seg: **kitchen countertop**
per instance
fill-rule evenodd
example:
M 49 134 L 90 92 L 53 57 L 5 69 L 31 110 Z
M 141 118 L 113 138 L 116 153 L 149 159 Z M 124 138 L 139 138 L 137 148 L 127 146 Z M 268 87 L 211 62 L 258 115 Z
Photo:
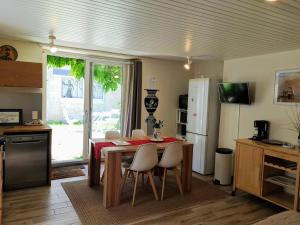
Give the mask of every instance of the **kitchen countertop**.
M 291 155 L 297 156 L 300 157 L 300 148 L 296 147 L 297 148 L 286 148 L 282 146 L 278 146 L 269 144 L 266 144 L 260 141 L 258 141 L 247 139 L 237 139 L 236 142 L 239 143 L 255 146 L 262 149 L 265 149 L 278 152 L 281 153 L 285 153 Z
M 40 132 L 45 131 L 47 132 L 52 130 L 48 125 L 34 126 L 20 125 L 22 126 L 6 126 L 0 127 L 0 135 L 13 133 L 28 132 Z

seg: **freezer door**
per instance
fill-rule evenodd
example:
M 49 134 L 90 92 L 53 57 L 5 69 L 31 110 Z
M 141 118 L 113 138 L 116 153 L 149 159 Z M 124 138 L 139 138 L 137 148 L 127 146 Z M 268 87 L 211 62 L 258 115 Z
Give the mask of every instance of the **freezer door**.
M 208 110 L 209 79 L 208 78 L 204 78 L 202 79 L 194 79 L 190 80 L 189 84 L 188 111 L 187 127 L 187 131 L 194 133 L 203 135 L 207 135 L 207 128 L 208 130 L 207 122 L 208 114 L 207 116 Z
M 207 142 L 207 136 L 198 135 L 190 133 L 187 133 L 187 141 L 193 143 L 193 159 L 192 170 L 196 172 L 201 174 L 205 174 L 207 173 L 206 168 L 206 164 L 207 164 L 206 160 Z

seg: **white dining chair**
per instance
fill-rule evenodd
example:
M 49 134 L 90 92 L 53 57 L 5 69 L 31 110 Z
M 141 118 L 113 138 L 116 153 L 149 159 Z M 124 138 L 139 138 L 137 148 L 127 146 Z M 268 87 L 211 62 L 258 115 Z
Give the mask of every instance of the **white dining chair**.
M 145 130 L 139 129 L 133 129 L 132 132 L 132 138 L 136 138 L 145 137 L 146 135 L 147 134 L 143 131 Z M 131 156 L 126 156 L 122 161 L 128 164 L 131 164 L 133 160 L 133 157 Z M 143 176 L 143 181 L 144 179 L 144 174 Z
M 146 132 L 145 134 L 144 130 L 140 129 L 135 129 L 133 130 L 132 131 L 132 136 L 133 138 L 138 137 L 142 137 L 146 136 Z
M 121 137 L 120 132 L 116 131 L 106 131 L 105 135 L 105 139 L 119 139 Z M 100 179 L 100 182 L 103 183 L 105 173 L 105 169 L 104 168 L 102 175 Z M 101 157 L 105 157 L 103 154 Z
M 123 177 L 122 175 L 122 180 L 120 190 L 120 195 L 122 191 L 126 182 L 129 172 L 132 172 L 134 175 L 134 187 L 132 201 L 132 207 L 134 207 L 135 203 L 136 192 L 139 176 L 141 174 L 147 174 L 154 194 L 155 199 L 158 200 L 158 196 L 156 187 L 155 186 L 154 179 L 152 171 L 158 161 L 157 151 L 157 147 L 156 144 L 150 143 L 146 144 L 144 144 L 139 147 L 136 152 L 134 156 L 134 158 L 132 164 L 127 167 L 125 167 L 125 171 Z
M 161 195 L 161 200 L 163 200 L 167 173 L 168 170 L 173 170 L 175 174 L 176 181 L 181 195 L 183 195 L 181 180 L 179 175 L 178 168 L 177 168 L 181 163 L 183 159 L 183 153 L 182 142 L 180 141 L 176 141 L 178 142 L 173 142 L 168 144 L 165 149 L 164 151 L 161 159 L 157 166 L 163 169 L 163 177 Z
M 106 131 L 105 135 L 105 139 L 119 139 L 121 136 L 119 131 Z

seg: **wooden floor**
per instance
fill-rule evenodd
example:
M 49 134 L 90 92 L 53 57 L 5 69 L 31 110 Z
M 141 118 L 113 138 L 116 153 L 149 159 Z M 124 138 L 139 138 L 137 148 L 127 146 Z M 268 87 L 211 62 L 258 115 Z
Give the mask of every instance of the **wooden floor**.
M 29 225 L 44 224 L 59 225 L 57 224 L 67 225 L 72 224 L 77 225 L 81 224 L 77 215 L 61 185 L 62 182 L 73 181 L 86 178 L 83 177 L 76 177 L 52 181 L 52 187 L 41 187 L 4 193 L 4 225 Z M 191 207 L 190 209 L 178 210 L 174 212 L 149 218 L 144 218 L 140 221 L 136 221 L 134 224 L 144 225 L 161 224 L 200 224 L 198 218 L 207 212 L 203 209 L 203 205 Z M 212 210 L 224 205 L 229 208 L 236 207 L 244 207 L 245 211 L 251 210 L 251 216 L 261 218 L 266 217 L 270 215 L 270 211 L 262 212 L 266 215 L 261 215 L 262 211 L 256 209 L 261 207 L 265 207 L 265 205 L 262 206 L 257 198 L 247 195 L 243 193 L 239 193 L 238 196 L 245 195 L 251 203 L 252 206 L 247 209 L 247 205 L 239 205 L 238 198 L 229 198 L 232 199 L 213 203 Z M 227 224 L 225 223 L 220 223 L 220 219 L 230 216 L 234 220 L 238 220 L 241 215 L 225 212 L 217 212 L 219 213 L 209 215 L 210 222 L 214 220 L 213 216 L 215 215 L 215 223 L 208 223 L 211 224 Z M 208 182 L 212 181 L 212 176 L 196 176 Z M 219 186 L 218 187 L 229 193 L 232 191 L 230 186 L 225 187 Z M 253 204 L 256 204 L 256 201 L 258 201 L 257 207 L 253 210 Z M 247 216 L 246 214 L 242 216 Z
M 61 182 L 73 181 L 74 180 L 83 179 L 81 178 L 70 178 L 66 179 L 52 181 L 51 187 L 42 187 L 16 191 L 10 192 L 6 192 L 4 195 L 4 225 L 31 225 L 40 224 L 63 225 L 74 224 L 78 225 L 81 224 L 79 219 L 72 205 L 64 191 L 61 185 Z

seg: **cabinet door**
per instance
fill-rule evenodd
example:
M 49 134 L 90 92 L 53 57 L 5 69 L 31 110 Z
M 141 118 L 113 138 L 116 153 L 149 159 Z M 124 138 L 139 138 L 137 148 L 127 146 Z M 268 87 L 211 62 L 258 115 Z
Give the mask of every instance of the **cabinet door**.
M 2 179 L 3 163 L 3 153 L 0 149 L 0 224 L 2 224 L 2 217 L 3 209 L 2 209 L 3 207 L 2 200 L 3 202 L 2 197 L 3 199 L 2 190 L 2 185 L 3 179 Z
M 0 86 L 9 87 L 21 87 L 38 88 L 42 88 L 42 64 L 40 63 L 23 62 L 17 61 L 8 61 L 0 60 Z
M 263 149 L 257 148 L 258 147 L 242 144 L 237 144 L 236 161 L 236 167 L 235 175 L 236 183 L 236 187 L 250 193 L 260 196 L 261 194 L 262 175 Z

